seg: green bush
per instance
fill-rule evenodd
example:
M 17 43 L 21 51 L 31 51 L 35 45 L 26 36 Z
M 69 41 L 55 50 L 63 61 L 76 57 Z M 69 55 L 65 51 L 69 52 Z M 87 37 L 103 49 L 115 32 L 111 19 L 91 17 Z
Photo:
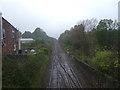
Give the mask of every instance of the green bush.
M 41 72 L 40 70 L 42 69 L 40 68 L 47 67 L 46 61 L 47 63 L 48 61 L 48 56 L 46 55 L 28 55 L 25 57 L 19 57 L 21 58 L 15 57 L 11 57 L 5 56 L 3 57 L 2 72 L 2 78 L 3 88 L 29 88 L 33 87 L 33 83 L 37 81 L 34 80 L 39 77 L 36 75 L 39 74 L 40 76 L 44 76 L 45 70 L 47 68 L 43 68 L 45 69 Z M 43 80 L 43 77 L 41 78 L 39 78 L 37 83 L 36 84 L 38 83 L 39 83 L 39 85 L 39 86 L 36 86 L 34 83 L 34 86 L 38 87 L 41 85 L 41 84 L 43 84 L 38 82 L 43 82 L 40 80 Z
M 95 57 L 92 58 L 91 63 L 91 64 L 99 70 L 105 73 L 109 74 L 117 79 L 118 79 L 118 72 L 119 74 L 118 69 L 120 69 L 120 65 L 118 63 L 118 58 L 115 53 L 114 53 L 111 51 L 97 51 Z
M 108 51 L 99 51 L 97 52 L 95 57 L 93 57 L 92 61 L 94 65 L 98 68 L 102 70 L 107 70 L 109 66 L 110 58 L 112 54 L 112 52 Z
M 49 54 L 49 50 L 46 48 L 42 48 L 38 50 L 38 54 L 44 54 L 48 55 Z

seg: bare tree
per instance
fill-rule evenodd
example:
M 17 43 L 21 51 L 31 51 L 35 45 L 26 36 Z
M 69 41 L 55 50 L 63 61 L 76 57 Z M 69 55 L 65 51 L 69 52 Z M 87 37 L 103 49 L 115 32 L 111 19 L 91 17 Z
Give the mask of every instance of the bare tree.
M 96 27 L 98 23 L 97 19 L 93 18 L 94 19 L 90 19 L 79 21 L 78 24 L 79 26 L 81 24 L 85 26 L 85 31 L 89 31 L 95 28 L 96 28 Z

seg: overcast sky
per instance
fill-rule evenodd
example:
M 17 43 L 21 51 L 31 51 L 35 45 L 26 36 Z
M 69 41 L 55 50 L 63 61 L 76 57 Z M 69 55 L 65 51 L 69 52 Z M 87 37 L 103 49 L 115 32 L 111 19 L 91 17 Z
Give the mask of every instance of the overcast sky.
M 68 30 L 76 24 L 77 24 L 79 20 L 82 20 L 94 18 L 99 19 L 97 20 L 108 18 L 106 19 L 110 19 L 117 20 L 118 16 L 118 1 L 120 0 L 0 0 L 0 10 L 2 13 L 4 18 L 8 20 L 12 25 L 18 28 L 22 33 L 25 31 L 29 31 L 33 32 L 37 26 L 38 27 L 39 27 L 45 31 L 49 36 L 53 37 L 58 38 L 61 33 L 68 29 Z

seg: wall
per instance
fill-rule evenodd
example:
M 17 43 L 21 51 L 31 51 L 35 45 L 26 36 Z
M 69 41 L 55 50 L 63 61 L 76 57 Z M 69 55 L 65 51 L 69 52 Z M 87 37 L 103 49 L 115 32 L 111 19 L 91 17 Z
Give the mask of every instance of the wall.
M 3 18 L 2 17 L 3 29 L 3 35 L 4 33 L 3 42 L 2 52 L 3 56 L 5 54 L 17 54 L 18 48 L 18 37 L 19 39 L 18 34 L 19 31 L 15 28 L 13 28 L 15 27 L 11 25 L 8 21 Z

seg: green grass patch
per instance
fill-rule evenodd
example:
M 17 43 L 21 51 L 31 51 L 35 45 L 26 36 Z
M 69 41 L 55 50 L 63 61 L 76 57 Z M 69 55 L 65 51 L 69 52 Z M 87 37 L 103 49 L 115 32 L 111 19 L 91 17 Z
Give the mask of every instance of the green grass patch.
M 42 85 L 42 84 L 44 77 L 45 70 L 47 66 L 48 60 L 49 62 L 48 57 L 50 56 L 46 55 L 35 55 L 29 54 L 31 55 L 28 55 L 24 57 L 18 57 L 14 56 L 10 57 L 6 56 L 3 56 L 2 73 L 2 78 L 3 88 L 30 88 L 35 87 L 33 88 L 41 87 Z

